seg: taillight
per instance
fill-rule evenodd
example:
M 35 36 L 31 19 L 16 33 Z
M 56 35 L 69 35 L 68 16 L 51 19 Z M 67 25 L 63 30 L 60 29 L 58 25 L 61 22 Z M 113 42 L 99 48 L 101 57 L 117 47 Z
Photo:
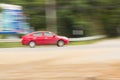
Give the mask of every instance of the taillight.
M 25 39 L 27 37 L 23 36 L 22 35 L 22 39 Z

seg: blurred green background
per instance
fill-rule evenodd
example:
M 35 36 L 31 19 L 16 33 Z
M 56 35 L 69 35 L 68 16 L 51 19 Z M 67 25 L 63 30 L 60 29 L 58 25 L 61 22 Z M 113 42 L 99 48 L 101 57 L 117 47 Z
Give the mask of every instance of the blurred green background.
M 69 37 L 81 37 L 99 35 L 106 35 L 109 37 L 115 37 L 120 36 L 120 0 L 0 0 L 0 3 L 11 4 L 19 5 L 23 7 L 25 15 L 29 18 L 28 21 L 32 27 L 36 30 L 47 30 L 52 31 L 60 35 L 63 35 Z

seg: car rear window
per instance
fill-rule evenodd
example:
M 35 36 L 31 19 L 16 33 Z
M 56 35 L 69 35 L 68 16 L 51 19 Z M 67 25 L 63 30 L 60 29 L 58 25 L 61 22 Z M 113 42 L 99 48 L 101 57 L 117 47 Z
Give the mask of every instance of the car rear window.
M 38 33 L 34 33 L 33 36 L 42 36 L 42 32 L 36 32 Z

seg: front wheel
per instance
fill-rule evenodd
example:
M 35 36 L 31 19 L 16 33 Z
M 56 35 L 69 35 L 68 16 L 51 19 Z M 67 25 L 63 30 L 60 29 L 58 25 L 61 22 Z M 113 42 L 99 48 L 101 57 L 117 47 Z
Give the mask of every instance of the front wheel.
M 64 42 L 63 40 L 59 40 L 57 43 L 58 48 L 59 47 L 63 47 L 65 43 Z
M 36 44 L 34 41 L 31 41 L 29 44 L 30 47 L 33 48 L 37 45 Z

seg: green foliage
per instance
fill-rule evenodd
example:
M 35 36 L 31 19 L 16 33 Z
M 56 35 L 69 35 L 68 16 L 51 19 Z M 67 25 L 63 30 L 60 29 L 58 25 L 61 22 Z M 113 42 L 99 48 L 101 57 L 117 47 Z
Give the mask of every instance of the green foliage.
M 6 48 L 19 47 L 23 47 L 23 45 L 19 42 L 0 42 L 0 48 Z
M 120 30 L 117 29 L 120 29 L 120 0 L 56 0 L 57 4 L 56 3 L 57 11 L 57 21 L 58 33 L 62 35 L 69 36 L 67 37 L 72 37 L 72 31 L 76 26 L 76 25 L 80 27 L 82 26 L 82 27 L 85 31 L 85 35 L 83 36 L 96 35 L 101 34 L 105 34 L 111 37 L 120 35 Z M 35 30 L 45 30 L 46 28 L 46 21 L 45 16 L 46 18 L 45 9 L 46 8 L 45 1 L 47 0 L 0 0 L 1 3 L 16 4 L 23 6 L 24 10 L 25 10 L 25 14 L 29 17 L 28 21 L 30 22 L 31 26 L 35 28 Z
M 45 19 L 45 13 L 44 4 L 45 0 L 30 0 L 32 1 L 26 0 L 22 0 L 25 1 L 25 4 L 23 5 L 26 16 L 27 14 L 28 20 L 28 21 L 32 27 L 34 27 L 35 30 L 45 30 L 46 29 L 46 25 L 45 22 L 46 24 Z
M 58 12 L 59 10 L 58 14 L 62 14 L 63 15 L 59 17 L 69 16 L 68 21 L 72 19 L 72 25 L 71 23 L 66 23 L 67 22 L 67 19 L 63 18 L 62 17 L 62 21 L 60 17 L 59 20 L 60 18 L 60 23 L 63 23 L 70 24 L 69 29 L 73 29 L 75 25 L 83 25 L 84 28 L 86 33 L 85 36 L 101 34 L 105 34 L 111 37 L 116 36 L 118 36 L 120 34 L 120 30 L 119 33 L 117 29 L 120 29 L 120 9 L 119 4 L 120 6 L 120 0 L 115 0 L 117 1 L 111 0 L 70 0 L 70 2 L 66 2 L 69 0 L 58 0 Z M 65 25 L 61 25 L 65 27 L 67 26 Z M 69 18 L 71 17 L 72 15 L 72 18 Z M 65 14 L 68 13 L 70 14 Z M 64 14 L 63 12 L 64 10 Z

